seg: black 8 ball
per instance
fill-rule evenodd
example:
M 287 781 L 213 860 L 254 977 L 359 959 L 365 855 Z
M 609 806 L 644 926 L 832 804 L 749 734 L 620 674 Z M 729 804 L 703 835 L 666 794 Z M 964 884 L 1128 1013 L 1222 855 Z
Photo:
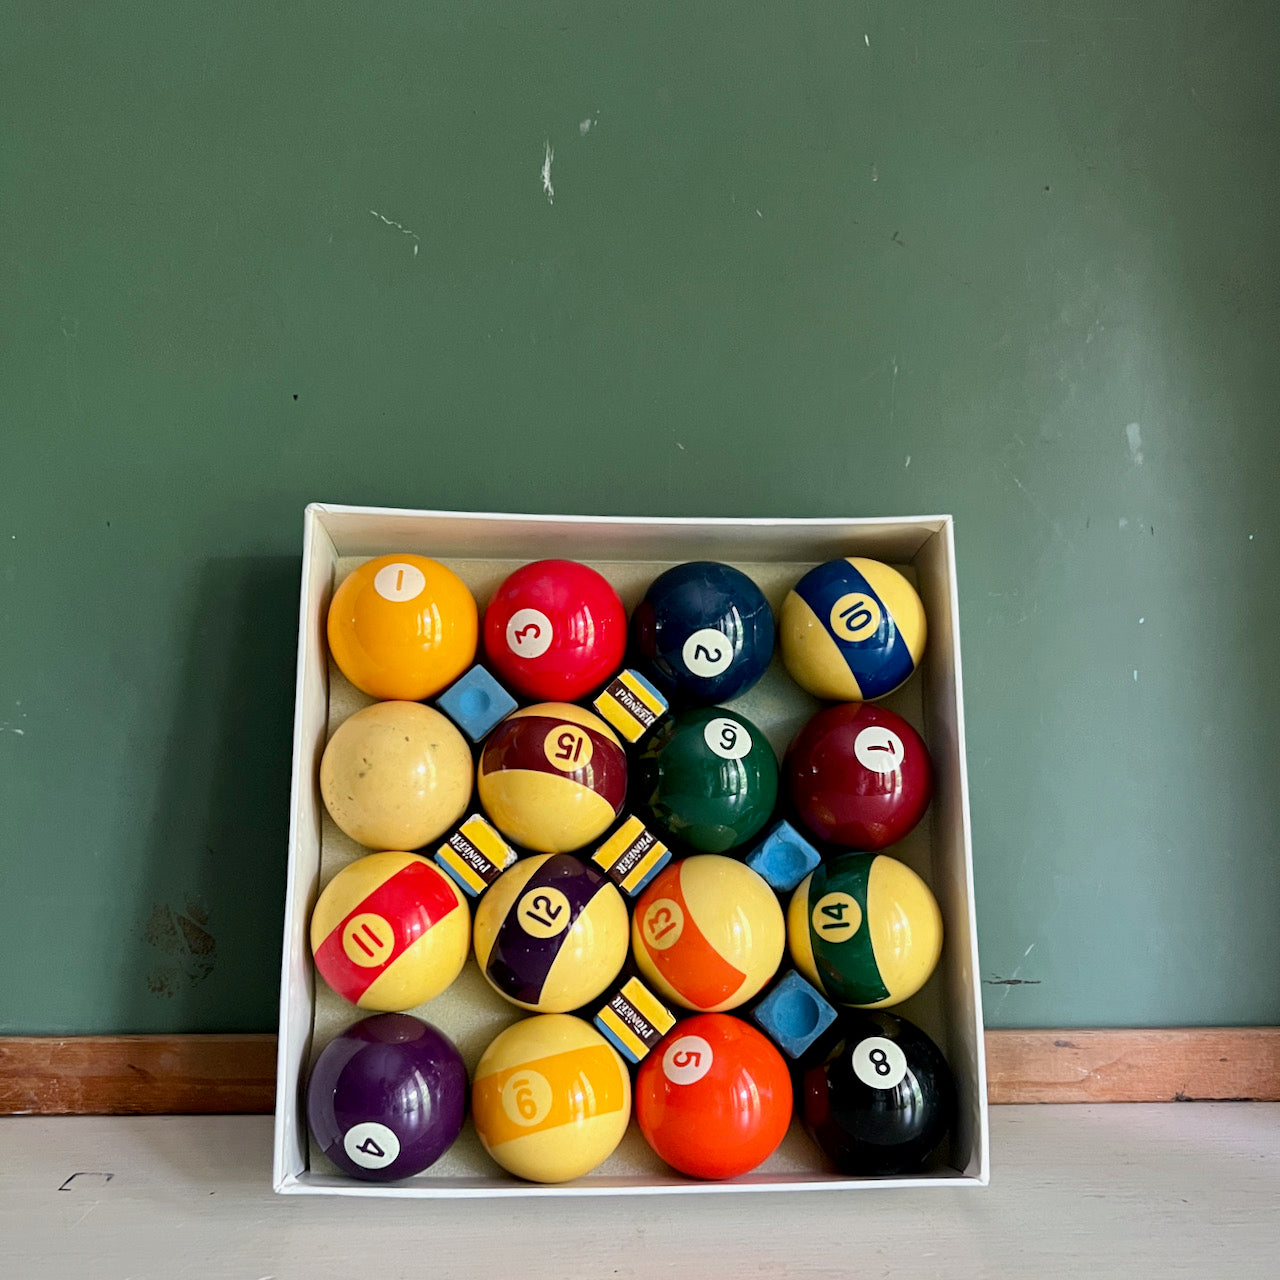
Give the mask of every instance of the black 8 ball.
M 802 1091 L 803 1119 L 810 1134 L 841 1172 L 856 1176 L 893 1175 L 918 1171 L 941 1145 L 953 1123 L 956 1108 L 955 1089 L 951 1072 L 940 1050 L 926 1034 L 905 1018 L 881 1011 L 849 1012 L 841 1018 L 841 1037 L 824 1062 L 804 1071 Z

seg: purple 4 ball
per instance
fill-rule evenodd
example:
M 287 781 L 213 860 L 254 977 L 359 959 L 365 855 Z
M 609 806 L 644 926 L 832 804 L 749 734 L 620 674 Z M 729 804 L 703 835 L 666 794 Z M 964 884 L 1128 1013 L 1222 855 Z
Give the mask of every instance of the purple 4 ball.
M 367 1017 L 339 1034 L 322 1050 L 312 1070 L 307 1089 L 307 1117 L 312 1134 L 329 1159 L 343 1171 L 360 1179 L 388 1182 L 418 1174 L 436 1162 L 456 1140 L 466 1115 L 468 1084 L 464 1063 L 454 1043 L 436 1028 L 409 1014 L 388 1013 Z

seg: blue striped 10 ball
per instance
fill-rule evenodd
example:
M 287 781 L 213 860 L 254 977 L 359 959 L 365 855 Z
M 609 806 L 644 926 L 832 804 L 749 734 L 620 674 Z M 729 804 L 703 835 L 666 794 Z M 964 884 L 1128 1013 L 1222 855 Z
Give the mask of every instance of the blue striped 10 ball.
M 833 701 L 871 701 L 888 695 L 910 677 L 921 659 L 927 635 L 924 606 L 913 586 L 899 571 L 878 561 L 856 557 L 825 562 L 805 574 L 787 596 L 781 612 L 780 645 L 784 663 L 794 680 L 815 697 Z

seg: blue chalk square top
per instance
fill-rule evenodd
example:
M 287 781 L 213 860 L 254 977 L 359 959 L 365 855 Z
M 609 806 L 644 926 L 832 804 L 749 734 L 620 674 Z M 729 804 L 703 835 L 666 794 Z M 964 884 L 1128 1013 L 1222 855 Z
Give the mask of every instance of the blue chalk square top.
M 449 716 L 472 742 L 478 744 L 508 715 L 517 708 L 517 701 L 483 666 L 475 665 L 436 700 L 437 706 Z
M 756 848 L 745 859 L 747 865 L 763 877 L 777 893 L 787 893 L 795 889 L 805 877 L 819 865 L 821 858 L 814 846 L 787 821 L 783 820 L 775 825 Z
M 794 970 L 789 970 L 770 992 L 750 1013 L 751 1019 L 769 1035 L 783 1052 L 793 1059 L 798 1058 L 837 1018 L 836 1010 L 813 986 Z

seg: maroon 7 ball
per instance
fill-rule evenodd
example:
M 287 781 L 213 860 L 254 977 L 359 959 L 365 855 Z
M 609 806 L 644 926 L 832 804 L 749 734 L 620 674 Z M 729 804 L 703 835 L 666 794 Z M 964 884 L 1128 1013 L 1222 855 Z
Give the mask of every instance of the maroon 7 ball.
M 455 1142 L 465 1118 L 468 1088 L 465 1064 L 452 1041 L 434 1027 L 409 1014 L 389 1013 L 365 1018 L 338 1034 L 319 1054 L 307 1085 L 306 1109 L 310 1131 L 327 1157 L 343 1171 L 362 1180 L 387 1181 L 413 1176 L 432 1165 Z
M 815 715 L 803 728 L 788 752 L 785 768 L 790 797 L 802 822 L 817 838 L 865 852 L 878 850 L 904 839 L 924 815 L 933 793 L 933 771 L 929 754 L 919 734 L 906 720 L 886 708 L 868 703 L 846 703 L 829 707 Z

